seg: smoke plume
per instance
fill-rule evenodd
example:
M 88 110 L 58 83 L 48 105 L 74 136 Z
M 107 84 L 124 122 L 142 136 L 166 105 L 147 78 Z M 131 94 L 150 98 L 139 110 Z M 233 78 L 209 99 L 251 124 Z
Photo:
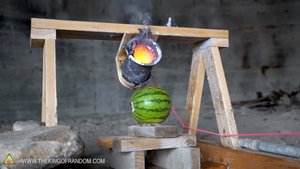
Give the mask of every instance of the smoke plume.
M 131 0 L 130 3 L 126 4 L 124 7 L 125 11 L 124 12 L 129 23 L 134 24 L 147 24 L 147 25 L 151 24 L 152 17 L 151 13 L 152 13 L 153 6 L 151 1 L 137 0 Z

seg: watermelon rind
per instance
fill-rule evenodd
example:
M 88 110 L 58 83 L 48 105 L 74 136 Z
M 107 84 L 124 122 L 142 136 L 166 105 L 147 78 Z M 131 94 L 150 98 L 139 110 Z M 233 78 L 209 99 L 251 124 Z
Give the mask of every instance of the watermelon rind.
M 155 87 L 145 87 L 145 88 L 135 91 L 131 97 L 131 103 L 132 115 L 135 120 L 139 123 L 142 124 L 146 124 L 161 123 L 166 120 L 169 115 L 172 103 L 171 98 L 167 91 L 163 89 Z

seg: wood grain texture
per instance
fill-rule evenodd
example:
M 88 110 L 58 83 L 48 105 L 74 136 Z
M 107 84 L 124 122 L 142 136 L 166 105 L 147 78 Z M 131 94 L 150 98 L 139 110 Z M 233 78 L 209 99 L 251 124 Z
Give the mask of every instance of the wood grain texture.
M 145 169 L 145 156 L 144 151 L 126 152 L 121 152 L 111 151 L 111 167 L 112 167 L 116 169 Z
M 124 47 L 127 43 L 129 39 L 133 36 L 133 34 L 129 34 L 125 33 L 124 34 L 120 43 L 115 59 L 116 66 L 118 78 L 120 83 L 124 86 L 128 88 L 133 89 L 135 85 L 131 83 L 126 81 L 123 77 L 122 74 L 122 69 L 121 71 L 122 64 L 124 61 L 126 57 L 126 52 L 124 48 Z
M 128 134 L 129 136 L 144 137 L 148 137 L 159 138 L 164 137 L 168 138 L 173 137 L 177 137 L 178 135 L 176 126 L 166 125 L 160 125 L 161 124 L 152 126 L 146 125 L 133 125 L 128 127 Z
M 47 126 L 55 126 L 58 124 L 57 115 L 57 109 L 56 78 L 56 68 L 55 47 L 55 39 L 46 39 L 44 44 L 43 53 L 43 76 L 42 97 L 42 122 L 45 122 L 46 127 Z
M 204 161 L 206 162 L 202 162 L 201 165 L 201 169 L 227 169 L 227 168 L 224 164 L 216 163 L 208 161 Z
M 193 50 L 193 55 L 192 59 L 190 76 L 187 96 L 186 103 L 185 124 L 190 128 L 196 128 L 198 127 L 198 123 L 202 97 L 203 87 L 205 79 L 205 70 L 204 55 L 208 55 L 209 52 L 210 54 L 210 47 L 228 47 L 229 45 L 229 40 L 225 38 L 211 38 L 195 46 Z M 185 132 L 189 134 L 196 135 L 196 131 L 189 129 L 185 129 Z
M 199 141 L 197 144 L 201 151 L 202 159 L 202 167 L 206 166 L 212 169 L 220 169 L 230 167 L 230 169 L 270 169 L 268 168 L 277 169 L 300 169 L 300 161 L 293 158 L 265 153 L 261 152 L 256 152 L 248 150 L 242 149 L 234 149 L 227 147 L 214 143 L 206 141 Z M 111 137 L 107 141 L 108 148 L 112 146 L 113 138 Z
M 97 146 L 101 148 L 112 148 L 113 144 L 113 140 L 116 139 L 124 139 L 135 138 L 137 137 L 125 136 L 109 136 L 105 137 L 100 137 L 95 141 L 97 142 Z
M 42 68 L 42 98 L 41 103 L 42 101 L 41 110 L 41 121 L 42 123 L 46 123 L 46 50 L 44 47 L 43 51 Z M 44 45 L 44 39 L 43 41 L 43 47 Z
M 113 149 L 114 151 L 125 152 L 137 151 L 148 150 L 167 149 L 172 148 L 186 147 L 195 146 L 196 144 L 196 137 L 194 136 L 180 136 L 176 138 L 140 138 L 120 139 L 114 139 L 113 142 Z
M 205 141 L 201 141 L 196 145 L 201 149 L 202 159 L 203 162 L 207 162 L 220 163 L 219 167 L 214 169 L 222 168 L 222 164 L 226 166 L 226 168 L 235 169 L 273 169 L 300 169 L 300 161 L 292 158 L 264 153 L 260 152 L 256 152 L 242 149 L 233 149 L 226 147 L 213 143 Z
M 56 39 L 56 30 L 52 29 L 42 29 L 32 28 L 31 31 L 31 42 L 33 38 L 34 39 L 36 39 L 32 42 L 31 43 L 31 47 L 38 47 L 42 48 L 44 45 L 44 40 L 47 39 Z
M 124 33 L 131 34 L 135 34 L 139 33 L 137 29 L 143 28 L 143 25 L 122 24 L 110 23 L 93 22 L 75 21 L 59 20 L 49 19 L 43 19 L 31 18 L 31 27 L 39 29 L 53 29 L 57 31 L 57 38 L 66 38 L 89 39 L 112 40 L 121 40 Z M 174 41 L 179 41 L 196 43 L 212 37 L 217 38 L 228 38 L 228 30 L 207 29 L 191 28 L 177 27 L 155 26 L 150 26 L 151 31 L 154 36 L 159 36 L 159 40 Z M 36 43 L 34 37 L 31 37 L 32 43 Z
M 216 116 L 219 132 L 219 133 L 224 134 L 237 134 L 237 129 L 233 112 L 230 98 L 228 90 L 224 72 L 218 47 L 208 47 L 204 56 L 204 63 L 207 74 L 207 77 L 210 89 Z M 221 137 L 221 141 L 224 146 L 235 148 L 239 147 L 238 142 L 238 137 Z
M 173 149 L 161 150 L 153 151 L 149 156 L 149 161 L 153 163 L 155 165 L 162 168 L 167 169 L 200 169 L 200 153 L 199 148 L 196 148 L 186 147 L 184 148 L 179 148 Z
M 190 128 L 197 128 L 198 126 L 199 114 L 202 96 L 204 81 L 205 73 L 205 69 L 203 57 L 203 52 L 204 52 L 200 47 L 202 46 L 196 46 L 193 50 L 193 54 L 192 58 L 191 69 L 189 80 L 188 90 L 187 94 L 186 105 L 185 120 L 185 124 Z M 189 129 L 185 129 L 185 133 L 186 133 L 190 135 L 196 135 L 196 131 Z
M 227 38 L 209 38 L 208 40 L 204 41 L 196 46 L 196 48 L 199 47 L 197 48 L 203 49 L 209 47 L 229 47 L 229 39 Z

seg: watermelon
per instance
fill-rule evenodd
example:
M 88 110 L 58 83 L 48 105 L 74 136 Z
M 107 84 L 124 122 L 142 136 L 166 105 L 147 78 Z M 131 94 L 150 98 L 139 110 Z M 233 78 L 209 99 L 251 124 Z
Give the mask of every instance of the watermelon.
M 169 94 L 164 90 L 160 88 L 154 87 L 145 87 L 134 92 L 131 97 L 131 105 L 132 115 L 135 120 L 139 123 L 142 124 L 146 124 L 161 123 L 166 120 L 170 112 L 171 106 L 171 98 Z

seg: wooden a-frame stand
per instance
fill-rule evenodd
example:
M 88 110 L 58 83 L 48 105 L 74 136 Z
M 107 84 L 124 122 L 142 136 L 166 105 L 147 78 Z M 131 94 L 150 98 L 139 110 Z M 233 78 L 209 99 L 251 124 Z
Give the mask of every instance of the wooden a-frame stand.
M 193 50 L 193 54 L 186 103 L 185 124 L 191 128 L 197 128 L 203 87 L 206 72 L 215 111 L 219 132 L 222 134 L 237 134 L 237 130 L 223 68 L 219 51 L 220 47 L 229 47 L 228 36 L 228 31 L 224 30 L 186 28 L 177 27 L 155 26 L 150 26 L 153 35 L 162 41 L 190 42 L 196 44 Z M 122 53 L 122 49 L 121 45 L 126 43 L 130 36 L 138 33 L 138 29 L 144 27 L 140 25 L 121 24 L 88 22 L 41 19 L 31 19 L 31 43 L 32 47 L 39 47 L 43 48 L 43 70 L 42 103 L 42 122 L 45 122 L 46 126 L 54 126 L 58 124 L 57 115 L 56 73 L 56 65 L 55 42 L 57 38 L 70 38 L 89 39 L 112 40 L 121 40 L 121 44 L 118 51 L 117 58 Z M 238 148 L 238 137 L 221 137 L 221 142 L 225 147 Z M 194 146 L 193 140 L 195 139 L 196 132 L 189 129 L 185 131 L 186 136 L 181 136 L 187 142 L 192 144 L 184 144 L 184 146 Z M 121 159 L 125 159 L 133 155 L 134 160 L 134 164 L 142 164 L 137 166 L 144 166 L 140 158 L 141 154 L 138 150 L 134 153 Z M 146 146 L 142 143 L 153 142 L 158 139 L 153 138 L 144 142 L 139 140 L 135 140 L 138 145 Z M 156 149 L 179 148 L 175 146 L 171 147 L 167 145 L 166 147 L 156 147 Z M 164 137 L 157 142 L 157 144 L 162 144 Z M 180 150 L 181 154 L 186 150 Z M 188 151 L 189 155 L 194 151 Z M 119 157 L 124 156 L 122 153 Z

